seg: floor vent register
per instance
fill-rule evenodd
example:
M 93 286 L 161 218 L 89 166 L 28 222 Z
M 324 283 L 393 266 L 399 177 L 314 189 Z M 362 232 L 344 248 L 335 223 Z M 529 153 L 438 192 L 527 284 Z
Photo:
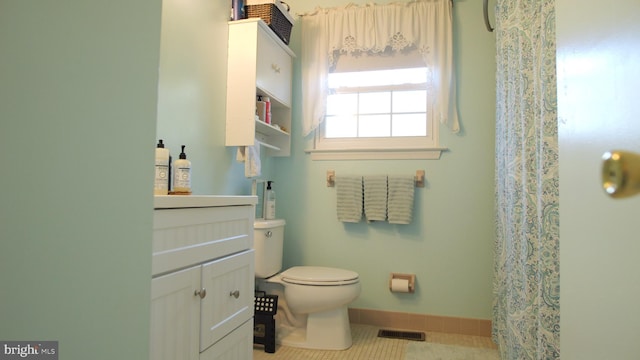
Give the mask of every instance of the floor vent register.
M 378 337 L 386 338 L 401 339 L 416 341 L 425 341 L 425 332 L 400 331 L 392 330 L 386 330 L 382 329 L 378 331 Z

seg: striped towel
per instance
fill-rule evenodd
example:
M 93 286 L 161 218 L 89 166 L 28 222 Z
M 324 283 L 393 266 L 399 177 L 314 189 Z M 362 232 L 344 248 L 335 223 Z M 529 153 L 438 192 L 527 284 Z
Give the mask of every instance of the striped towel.
M 362 183 L 362 176 L 336 176 L 335 180 L 337 200 L 337 216 L 339 221 L 343 222 L 356 223 L 360 221 L 362 217 L 362 206 L 363 202 Z
M 387 218 L 387 176 L 366 176 L 363 178 L 364 190 L 364 211 L 367 222 L 376 221 L 385 221 Z
M 388 222 L 394 224 L 410 224 L 412 220 L 412 216 L 414 197 L 415 181 L 413 176 L 395 176 L 393 177 L 389 177 L 388 182 L 389 191 L 388 198 Z

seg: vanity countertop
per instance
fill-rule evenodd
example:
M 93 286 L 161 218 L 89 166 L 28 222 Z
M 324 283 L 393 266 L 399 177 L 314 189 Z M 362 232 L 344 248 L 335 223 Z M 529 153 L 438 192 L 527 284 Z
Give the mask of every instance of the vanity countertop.
M 184 208 L 210 207 L 233 206 L 254 205 L 258 202 L 257 196 L 233 196 L 211 195 L 154 195 L 154 209 L 161 209 Z

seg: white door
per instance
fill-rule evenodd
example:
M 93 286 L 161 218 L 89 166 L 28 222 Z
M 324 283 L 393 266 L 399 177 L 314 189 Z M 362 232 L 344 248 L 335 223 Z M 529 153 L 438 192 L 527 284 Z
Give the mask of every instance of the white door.
M 607 150 L 622 149 L 640 153 L 640 0 L 556 0 L 559 131 L 560 153 L 560 204 L 561 358 L 565 360 L 640 359 L 640 233 L 640 196 L 613 201 L 601 189 L 601 156 Z

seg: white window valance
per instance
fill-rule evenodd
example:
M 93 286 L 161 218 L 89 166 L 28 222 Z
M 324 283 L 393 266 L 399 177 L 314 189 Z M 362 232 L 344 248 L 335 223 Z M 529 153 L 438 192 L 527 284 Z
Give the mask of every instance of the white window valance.
M 301 14 L 302 40 L 301 62 L 302 72 L 302 89 L 303 135 L 307 136 L 316 129 L 324 119 L 326 105 L 325 100 L 328 93 L 327 76 L 340 54 L 361 52 L 376 53 L 390 49 L 396 51 L 415 49 L 419 51 L 430 72 L 428 86 L 429 92 L 428 97 L 434 118 L 448 125 L 453 132 L 459 132 L 459 126 L 455 98 L 455 81 L 453 64 L 451 0 L 416 0 L 383 5 L 373 4 L 359 5 L 349 4 L 345 6 L 333 8 L 317 8 L 312 12 Z

